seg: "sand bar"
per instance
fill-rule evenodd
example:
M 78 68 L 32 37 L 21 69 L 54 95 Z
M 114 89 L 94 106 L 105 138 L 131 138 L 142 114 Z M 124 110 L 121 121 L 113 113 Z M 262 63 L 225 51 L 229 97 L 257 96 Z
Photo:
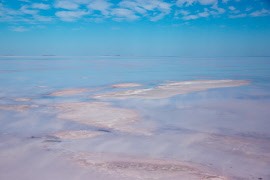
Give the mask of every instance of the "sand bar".
M 14 101 L 32 101 L 30 99 L 26 98 L 16 98 L 18 99 L 14 99 Z
M 120 88 L 124 88 L 139 87 L 143 86 L 145 85 L 134 83 L 123 83 L 119 84 L 115 84 L 111 85 L 111 87 Z
M 128 124 L 139 120 L 139 116 L 135 111 L 127 109 L 120 108 L 110 107 L 111 103 L 99 102 L 76 102 L 72 103 L 68 103 L 54 104 L 52 106 L 60 111 L 57 117 L 62 119 L 66 119 L 97 127 L 106 128 L 127 132 L 141 133 L 145 134 L 149 134 L 148 132 L 134 128 L 128 125 Z
M 227 180 L 227 178 L 213 174 L 210 170 L 201 165 L 193 163 L 183 162 L 172 160 L 158 159 L 154 159 L 138 157 L 123 155 L 110 154 L 100 153 L 83 153 L 83 154 L 74 155 L 73 159 L 77 161 L 82 167 L 87 168 L 94 169 L 101 172 L 111 174 L 116 176 L 134 179 L 162 179 L 171 178 L 181 180 L 185 180 L 189 179 L 196 180 Z
M 80 130 L 78 131 L 70 131 L 55 133 L 54 136 L 58 137 L 58 138 L 71 140 L 76 139 L 90 138 L 103 134 L 103 132 L 88 131 L 84 130 Z
M 35 108 L 40 106 L 36 105 L 0 105 L 0 109 L 9 110 L 21 111 L 25 111 L 29 109 L 30 108 Z
M 49 94 L 49 96 L 66 96 L 80 93 L 92 91 L 93 90 L 85 89 L 68 89 L 70 90 L 65 90 L 53 92 L 54 93 Z
M 168 98 L 176 95 L 207 90 L 213 88 L 232 87 L 246 85 L 250 83 L 249 81 L 239 80 L 199 80 L 195 81 L 185 81 L 169 83 L 161 84 L 158 86 L 153 88 L 137 89 L 107 93 L 93 95 L 92 98 L 101 99 L 122 99 L 131 98 L 152 99 L 157 99 Z

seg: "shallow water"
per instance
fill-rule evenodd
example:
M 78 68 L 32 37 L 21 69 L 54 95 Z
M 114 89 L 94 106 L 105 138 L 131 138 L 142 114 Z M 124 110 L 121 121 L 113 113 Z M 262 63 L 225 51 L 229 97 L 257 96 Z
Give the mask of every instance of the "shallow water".
M 90 179 L 152 179 L 211 179 L 210 175 L 224 179 L 270 179 L 270 110 L 270 57 L 188 58 L 170 57 L 0 57 L 0 179 L 42 179 Z M 181 94 L 167 98 L 158 99 L 141 99 L 137 98 L 117 99 L 97 99 L 93 98 L 95 94 L 115 92 L 132 89 L 153 88 L 161 84 L 177 81 L 210 80 L 222 80 L 225 79 L 252 81 L 250 84 L 236 87 L 215 88 L 202 91 Z M 110 102 L 109 108 L 116 109 L 118 114 L 114 117 L 124 116 L 118 111 L 127 109 L 137 114 L 136 120 L 127 120 L 115 121 L 126 127 L 132 127 L 127 132 L 113 126 L 101 126 L 95 123 L 85 124 L 81 121 L 74 121 L 74 117 L 80 116 L 80 110 L 64 109 L 57 109 L 53 107 L 59 103 L 72 103 L 75 102 Z M 58 132 L 82 131 L 101 132 L 98 136 L 79 139 L 62 139 L 55 136 Z M 162 167 L 171 167 L 172 160 L 181 163 L 189 163 L 200 170 L 193 172 L 174 172 L 158 169 Z M 79 163 L 80 159 L 73 158 L 85 153 L 85 159 L 101 153 L 104 159 L 101 163 L 107 163 L 105 169 L 90 163 L 83 166 Z M 144 85 L 140 87 L 118 88 L 110 86 L 118 83 L 136 83 Z M 142 166 L 133 160 L 138 159 L 143 159 L 144 165 L 138 169 L 133 167 Z M 154 159 L 168 163 L 159 167 Z M 73 116 L 63 120 L 63 113 L 68 113 Z M 120 165 L 114 162 L 117 158 L 124 163 Z M 20 109 L 17 105 L 30 105 L 26 108 Z M 58 96 L 60 91 L 65 91 L 64 95 Z M 95 116 L 95 121 L 102 116 Z M 83 89 L 83 91 L 78 91 L 72 89 Z M 169 176 L 163 176 L 165 171 Z M 154 167 L 153 172 L 148 169 Z M 96 160 L 89 158 L 91 162 Z M 121 159 L 118 155 L 125 157 Z M 57 92 L 57 96 L 52 95 Z

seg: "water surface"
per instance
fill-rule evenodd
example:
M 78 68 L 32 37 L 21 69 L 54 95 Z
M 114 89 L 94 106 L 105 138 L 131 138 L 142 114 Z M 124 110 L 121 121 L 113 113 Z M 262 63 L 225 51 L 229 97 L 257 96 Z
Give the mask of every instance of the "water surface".
M 270 129 L 270 57 L 228 57 L 206 58 L 152 57 L 0 57 L 0 63 L 0 121 L 0 179 L 50 179 L 98 179 L 186 179 L 192 175 L 167 170 L 161 171 L 160 167 L 166 168 L 171 167 L 171 162 L 188 163 L 200 170 L 193 173 L 205 179 L 211 179 L 211 175 L 221 179 L 270 179 Z M 161 84 L 182 81 L 207 80 L 223 80 L 225 79 L 250 81 L 250 84 L 236 87 L 215 88 L 202 91 L 187 93 L 160 99 L 141 99 L 137 98 L 117 99 L 97 99 L 93 98 L 95 94 L 115 92 L 132 89 L 153 88 Z M 60 103 L 79 103 L 82 102 L 89 103 L 102 102 L 111 104 L 104 111 L 117 109 L 118 113 L 122 108 L 136 114 L 136 120 L 125 121 L 123 127 L 132 128 L 127 131 L 117 128 L 92 124 L 86 124 L 61 116 L 68 109 L 62 110 L 53 107 Z M 102 132 L 97 136 L 79 139 L 66 139 L 55 137 L 56 133 L 66 132 L 77 131 Z M 84 167 L 79 163 L 81 159 L 75 158 L 79 155 L 89 161 L 96 162 L 92 155 L 97 154 L 104 158 L 101 163 L 108 162 L 105 170 L 87 163 Z M 116 88 L 110 85 L 121 83 L 135 83 L 145 85 L 140 87 Z M 137 169 L 125 161 L 131 161 L 136 164 L 135 159 L 142 159 L 141 169 Z M 53 95 L 54 92 L 63 91 L 71 93 L 73 89 L 84 89 L 73 94 Z M 157 165 L 155 159 L 162 161 L 163 165 Z M 116 159 L 125 164 L 115 164 Z M 145 176 L 139 177 L 137 172 L 141 172 Z M 150 172 L 149 167 L 155 169 Z M 160 174 L 169 174 L 166 177 Z

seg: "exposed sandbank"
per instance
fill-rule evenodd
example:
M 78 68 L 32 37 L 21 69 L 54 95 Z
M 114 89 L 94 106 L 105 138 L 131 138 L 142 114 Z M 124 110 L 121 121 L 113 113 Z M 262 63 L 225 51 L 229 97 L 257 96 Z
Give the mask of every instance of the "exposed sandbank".
M 54 93 L 49 94 L 49 96 L 64 96 L 76 94 L 80 93 L 93 91 L 94 90 L 86 89 L 68 89 L 70 90 L 65 90 L 53 92 Z
M 32 101 L 30 99 L 26 98 L 16 98 L 18 99 L 14 99 L 14 101 Z
M 0 105 L 0 109 L 9 110 L 24 111 L 28 110 L 30 108 L 35 108 L 40 106 L 37 105 Z
M 151 99 L 155 99 L 168 98 L 176 95 L 188 93 L 193 92 L 202 91 L 213 88 L 232 87 L 244 85 L 246 85 L 250 83 L 249 81 L 239 80 L 199 80 L 195 81 L 184 81 L 171 83 L 159 84 L 161 85 L 153 88 L 137 89 L 107 93 L 93 95 L 92 98 L 101 99 L 121 99 L 132 98 Z
M 72 158 L 75 160 L 82 166 L 86 168 L 94 169 L 101 172 L 111 174 L 115 176 L 128 178 L 135 179 L 163 179 L 170 178 L 182 180 L 192 179 L 193 180 L 227 180 L 227 178 L 223 177 L 213 174 L 210 170 L 203 166 L 198 164 L 193 163 L 181 162 L 172 160 L 156 159 L 145 158 L 129 156 L 125 155 L 120 155 L 100 153 L 85 153 L 83 154 L 76 155 Z
M 110 107 L 111 103 L 99 102 L 76 102 L 72 103 L 67 103 L 53 104 L 52 106 L 60 111 L 57 117 L 59 118 L 66 119 L 98 127 L 107 128 L 127 132 L 141 133 L 146 134 L 150 134 L 146 131 L 140 130 L 128 125 L 128 124 L 139 120 L 139 116 L 138 113 L 132 110 L 120 108 Z
M 125 88 L 136 87 L 140 87 L 145 85 L 134 83 L 122 83 L 120 84 L 115 84 L 111 85 L 111 87 L 120 88 Z
M 58 137 L 58 138 L 71 140 L 76 139 L 90 138 L 93 137 L 103 134 L 103 132 L 89 131 L 84 130 L 81 130 L 77 131 L 70 131 L 55 133 L 54 136 Z

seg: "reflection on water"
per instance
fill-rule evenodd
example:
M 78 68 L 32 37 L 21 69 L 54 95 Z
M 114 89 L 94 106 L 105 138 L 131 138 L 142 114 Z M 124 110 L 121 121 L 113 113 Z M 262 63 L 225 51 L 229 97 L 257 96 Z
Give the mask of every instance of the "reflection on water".
M 0 179 L 47 179 L 85 180 L 89 179 L 173 179 L 210 179 L 214 180 L 235 179 L 270 179 L 270 131 L 269 111 L 270 103 L 270 58 L 266 57 L 197 58 L 157 57 L 116 57 L 42 57 L 38 58 L 16 57 L 0 57 L 0 65 L 0 143 Z M 180 81 L 209 80 L 224 80 L 222 79 L 241 80 L 233 82 L 249 82 L 236 87 L 222 86 L 211 89 L 207 88 L 200 88 L 196 91 L 180 90 L 184 93 L 173 93 L 169 96 L 164 95 L 165 91 L 172 91 L 171 86 L 166 86 L 165 90 L 160 91 L 160 84 L 173 84 Z M 143 94 L 144 99 L 131 96 L 124 98 L 92 98 L 100 94 L 116 94 L 120 92 L 141 92 L 145 89 L 151 89 L 150 94 Z M 158 93 L 163 93 L 163 99 L 157 98 Z M 154 94 L 155 98 L 146 98 Z

